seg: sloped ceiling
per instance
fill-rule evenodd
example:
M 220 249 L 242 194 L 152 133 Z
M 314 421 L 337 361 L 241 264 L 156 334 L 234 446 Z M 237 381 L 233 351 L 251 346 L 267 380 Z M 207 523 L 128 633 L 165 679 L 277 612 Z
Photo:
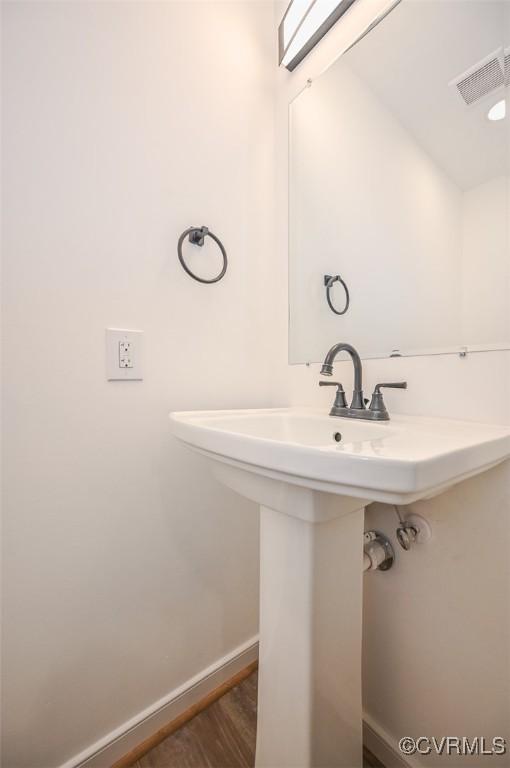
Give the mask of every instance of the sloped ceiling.
M 423 148 L 461 189 L 469 189 L 494 177 L 509 172 L 510 148 L 510 117 L 497 123 L 487 120 L 488 109 L 506 95 L 503 87 L 467 108 L 450 82 L 495 51 L 510 47 L 510 3 L 502 0 L 403 0 L 389 16 L 345 55 L 342 59 L 372 90 Z

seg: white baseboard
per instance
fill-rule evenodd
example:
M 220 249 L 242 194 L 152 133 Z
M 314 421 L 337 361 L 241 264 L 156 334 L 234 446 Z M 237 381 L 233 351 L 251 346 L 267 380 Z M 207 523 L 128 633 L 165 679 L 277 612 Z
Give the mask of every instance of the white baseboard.
M 258 658 L 258 637 L 254 637 L 153 704 L 63 764 L 58 768 L 109 768 L 113 763 L 199 701 Z
M 377 722 L 365 712 L 363 716 L 363 738 L 364 744 L 373 755 L 387 768 L 421 768 L 420 764 L 415 757 L 405 756 L 401 753 L 398 747 L 398 742 Z

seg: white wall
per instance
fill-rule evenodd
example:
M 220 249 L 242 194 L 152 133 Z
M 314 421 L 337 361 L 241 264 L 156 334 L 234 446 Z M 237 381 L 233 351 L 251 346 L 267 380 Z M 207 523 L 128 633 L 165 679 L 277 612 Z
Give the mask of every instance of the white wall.
M 461 271 L 462 287 L 462 335 L 465 342 L 474 345 L 487 343 L 487 339 L 504 344 L 510 337 L 510 260 L 509 255 L 510 177 L 502 175 L 464 192 L 462 203 L 462 267 Z
M 365 577 L 364 644 L 364 705 L 367 719 L 395 743 L 404 735 L 500 735 L 510 739 L 510 563 L 507 556 L 510 542 L 510 467 L 508 463 L 451 490 L 448 494 L 416 505 L 415 510 L 426 516 L 432 524 L 434 539 L 424 548 L 407 554 L 397 550 L 398 562 L 391 573 Z M 474 353 L 464 359 L 451 355 L 365 361 L 364 368 L 367 391 L 378 381 L 408 379 L 410 389 L 385 394 L 389 410 L 510 424 L 510 352 Z M 386 4 L 382 2 L 355 4 L 345 18 L 294 73 L 278 72 L 277 177 L 277 251 L 283 262 L 287 248 L 287 193 L 288 103 L 306 84 L 307 78 L 318 76 L 352 40 L 363 21 L 363 13 L 375 13 Z M 318 389 L 319 365 L 297 365 L 288 368 L 288 383 L 291 403 L 330 406 L 331 394 Z M 394 511 L 376 504 L 368 509 L 366 524 L 379 527 L 392 537 L 396 548 Z M 335 372 L 347 388 L 352 388 L 351 363 L 337 363 Z M 489 758 L 491 765 L 510 765 L 509 757 Z M 462 758 L 462 764 L 483 766 L 483 758 Z M 457 766 L 455 758 L 442 757 L 437 764 Z M 277 23 L 282 12 L 277 8 Z
M 271 3 L 192 2 L 16 2 L 3 4 L 3 158 L 5 527 L 4 532 L 4 765 L 9 768 L 47 768 L 61 763 L 257 633 L 258 527 L 256 508 L 210 480 L 200 460 L 178 446 L 169 435 L 167 413 L 174 409 L 272 405 L 278 397 L 272 374 L 276 352 L 272 306 L 284 301 L 272 279 L 273 112 L 275 44 Z M 226 279 L 213 287 L 195 284 L 179 266 L 176 254 L 177 235 L 190 224 L 207 224 L 223 239 L 231 259 Z M 104 329 L 108 326 L 144 329 L 146 350 L 144 383 L 109 383 L 105 380 Z

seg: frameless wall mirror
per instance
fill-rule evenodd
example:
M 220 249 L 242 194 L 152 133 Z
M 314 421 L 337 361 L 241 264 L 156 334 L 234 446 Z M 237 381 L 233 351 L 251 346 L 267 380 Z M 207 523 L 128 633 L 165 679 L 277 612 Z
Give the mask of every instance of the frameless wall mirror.
M 505 0 L 403 0 L 376 26 L 298 96 L 290 107 L 290 229 L 289 233 L 290 363 L 319 362 L 334 342 L 350 341 L 365 358 L 452 352 L 510 348 L 510 112 L 505 108 L 510 82 L 510 4 Z M 344 281 L 350 297 L 348 310 L 339 315 L 330 308 L 346 306 Z

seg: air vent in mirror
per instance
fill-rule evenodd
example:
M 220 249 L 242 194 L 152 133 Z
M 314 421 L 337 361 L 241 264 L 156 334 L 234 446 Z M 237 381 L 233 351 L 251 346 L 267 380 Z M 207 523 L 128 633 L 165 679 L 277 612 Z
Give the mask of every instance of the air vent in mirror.
M 449 85 L 455 87 L 466 105 L 470 106 L 485 96 L 508 84 L 510 79 L 510 52 L 503 52 L 503 48 L 498 50 L 455 78 Z

